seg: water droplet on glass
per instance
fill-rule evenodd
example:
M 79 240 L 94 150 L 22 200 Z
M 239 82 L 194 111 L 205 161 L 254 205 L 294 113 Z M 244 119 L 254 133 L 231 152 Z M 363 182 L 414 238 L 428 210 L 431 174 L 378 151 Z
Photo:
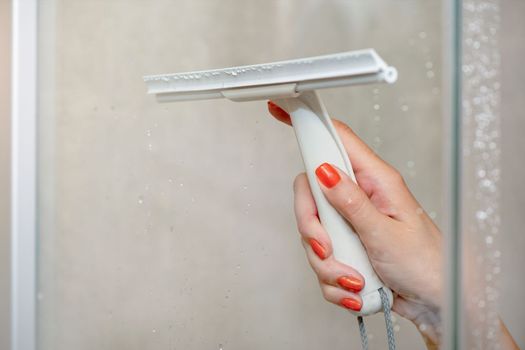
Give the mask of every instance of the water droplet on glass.
M 481 186 L 487 188 L 493 187 L 492 186 L 492 181 L 488 179 L 483 179 L 485 180 L 481 181 Z
M 180 183 L 179 186 L 182 187 L 185 185 L 182 183 Z
M 158 331 L 156 329 L 152 329 L 152 333 L 156 333 Z
M 418 35 L 420 39 L 425 39 L 427 37 L 427 33 L 423 31 L 418 34 Z
M 380 109 L 380 105 L 378 104 L 374 104 L 373 108 L 375 109 L 373 110 L 379 110 Z
M 413 161 L 408 161 L 407 164 L 408 168 L 413 168 L 415 166 L 415 162 Z
M 139 196 L 138 199 L 138 204 L 143 204 L 144 201 L 143 196 Z
M 149 151 L 152 151 L 153 150 L 153 146 L 150 142 L 150 145 L 149 143 L 147 147 Z
M 146 130 L 146 136 L 150 137 L 151 135 L 151 130 L 147 129 L 149 130 Z
M 434 78 L 435 75 L 433 71 L 432 70 L 428 70 L 430 71 L 427 71 L 426 76 L 427 74 L 427 78 L 431 79 Z
M 483 220 L 487 219 L 488 215 L 485 211 L 479 210 L 481 211 L 477 211 L 476 216 L 479 220 Z
M 223 350 L 223 345 L 221 344 L 219 344 L 219 350 Z
M 247 186 L 243 186 L 243 190 L 247 190 L 249 188 Z
M 404 112 L 408 111 L 409 108 L 408 105 L 405 104 L 401 106 L 401 110 Z

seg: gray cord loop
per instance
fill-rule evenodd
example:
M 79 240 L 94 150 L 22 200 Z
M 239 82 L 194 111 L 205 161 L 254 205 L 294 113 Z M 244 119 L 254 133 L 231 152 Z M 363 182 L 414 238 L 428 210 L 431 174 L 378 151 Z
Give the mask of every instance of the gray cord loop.
M 380 296 L 383 307 L 385 322 L 387 332 L 388 350 L 395 350 L 396 348 L 393 326 L 392 324 L 391 311 L 387 294 L 381 287 L 378 291 L 379 291 Z M 364 322 L 362 316 L 358 316 L 358 321 L 359 329 L 361 340 L 363 350 L 368 350 L 368 338 Z
M 388 348 L 390 350 L 395 350 L 396 348 L 394 333 L 391 315 L 391 311 L 388 298 L 386 293 L 383 288 L 380 288 L 379 291 L 383 307 L 385 322 L 387 332 Z
M 363 350 L 368 350 L 368 338 L 364 322 L 362 315 L 357 317 L 358 322 L 360 335 L 361 339 L 362 347 Z

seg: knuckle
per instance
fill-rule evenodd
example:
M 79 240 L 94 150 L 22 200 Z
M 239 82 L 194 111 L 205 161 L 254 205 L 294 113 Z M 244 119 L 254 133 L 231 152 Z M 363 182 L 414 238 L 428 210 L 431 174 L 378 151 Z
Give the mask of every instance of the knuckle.
M 323 297 L 325 300 L 330 302 L 330 296 L 328 290 L 328 286 L 325 284 L 321 282 L 320 281 L 320 286 Z
M 307 236 L 309 230 L 308 229 L 308 225 L 302 220 L 298 222 L 297 223 L 297 229 L 300 235 L 303 236 Z
M 318 279 L 322 280 L 321 279 L 321 275 L 322 275 L 321 271 L 321 267 L 313 260 L 309 258 L 309 260 L 308 258 L 311 267 L 314 273 L 317 275 Z
M 390 176 L 393 182 L 397 184 L 401 184 L 404 185 L 405 183 L 405 181 L 401 173 L 396 169 L 392 167 L 390 167 Z
M 345 213 L 349 216 L 354 216 L 358 214 L 363 208 L 365 204 L 365 199 L 364 199 L 362 194 L 360 193 L 355 193 L 357 194 L 349 198 L 345 199 L 345 201 L 343 204 L 343 209 Z
M 321 283 L 325 284 L 329 284 L 330 279 L 329 274 L 329 269 L 326 263 L 323 264 L 317 267 L 316 272 L 318 278 Z

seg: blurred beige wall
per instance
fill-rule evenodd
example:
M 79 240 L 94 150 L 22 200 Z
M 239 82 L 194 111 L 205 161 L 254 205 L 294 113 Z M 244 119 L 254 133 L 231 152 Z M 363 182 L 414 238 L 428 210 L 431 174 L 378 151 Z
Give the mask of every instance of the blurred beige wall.
M 525 333 L 523 332 L 525 323 L 525 304 L 522 300 L 525 287 L 525 279 L 523 271 L 525 264 L 525 236 L 524 232 L 525 222 L 524 216 L 525 202 L 525 160 L 524 156 L 525 146 L 525 72 L 523 65 L 525 58 L 525 22 L 523 18 L 525 11 L 525 0 L 501 0 L 501 29 L 502 71 L 502 98 L 501 103 L 502 125 L 502 147 L 501 166 L 502 170 L 501 187 L 501 216 L 502 220 L 501 235 L 502 267 L 500 293 L 500 301 L 502 317 L 521 348 L 525 348 Z
M 10 204 L 10 54 L 11 50 L 10 45 L 11 21 L 10 0 L 0 0 L 0 349 L 7 349 L 10 341 L 9 334 L 10 330 L 9 323 L 10 273 L 10 232 L 9 228 L 10 214 L 9 208 Z
M 233 350 L 250 349 L 358 349 L 360 342 L 355 317 L 323 300 L 317 282 L 306 261 L 293 219 L 291 182 L 303 166 L 292 130 L 270 119 L 264 102 L 233 103 L 221 100 L 161 105 L 145 93 L 142 75 L 256 63 L 372 47 L 399 70 L 400 78 L 396 85 L 333 89 L 320 92 L 332 116 L 345 120 L 386 159 L 402 171 L 413 191 L 431 215 L 440 221 L 441 203 L 441 4 L 433 0 L 393 1 L 290 0 L 156 1 L 154 5 L 140 0 L 41 1 L 41 74 L 41 94 L 40 172 L 39 341 L 42 349 L 217 349 Z M 395 326 L 400 349 L 422 349 L 423 341 L 411 323 L 397 318 Z M 386 348 L 384 319 L 379 315 L 367 318 L 372 348 Z

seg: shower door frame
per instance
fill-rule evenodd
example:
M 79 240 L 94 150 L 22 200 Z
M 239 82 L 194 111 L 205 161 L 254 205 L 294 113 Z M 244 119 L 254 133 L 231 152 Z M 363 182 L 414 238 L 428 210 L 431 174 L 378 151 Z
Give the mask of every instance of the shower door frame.
M 12 179 L 11 202 L 11 350 L 37 350 L 37 293 L 38 221 L 37 216 L 38 128 L 38 0 L 12 0 L 12 26 L 11 137 L 11 171 Z M 443 328 L 442 349 L 459 349 L 461 334 L 459 327 L 459 321 L 461 287 L 459 270 L 460 252 L 458 245 L 460 240 L 461 198 L 460 178 L 461 104 L 460 71 L 461 0 L 445 0 L 443 14 L 444 35 L 443 50 L 444 69 L 443 79 L 444 105 L 443 111 L 444 125 L 443 143 L 444 147 L 444 187 L 447 191 L 444 202 L 446 249 L 445 254 L 447 263 L 445 267 L 447 289 L 443 304 Z
M 11 282 L 11 350 L 36 350 L 36 338 L 37 254 L 37 151 L 37 82 L 38 10 L 37 0 L 12 0 L 12 44 L 11 54 L 12 58 L 11 93 Z

